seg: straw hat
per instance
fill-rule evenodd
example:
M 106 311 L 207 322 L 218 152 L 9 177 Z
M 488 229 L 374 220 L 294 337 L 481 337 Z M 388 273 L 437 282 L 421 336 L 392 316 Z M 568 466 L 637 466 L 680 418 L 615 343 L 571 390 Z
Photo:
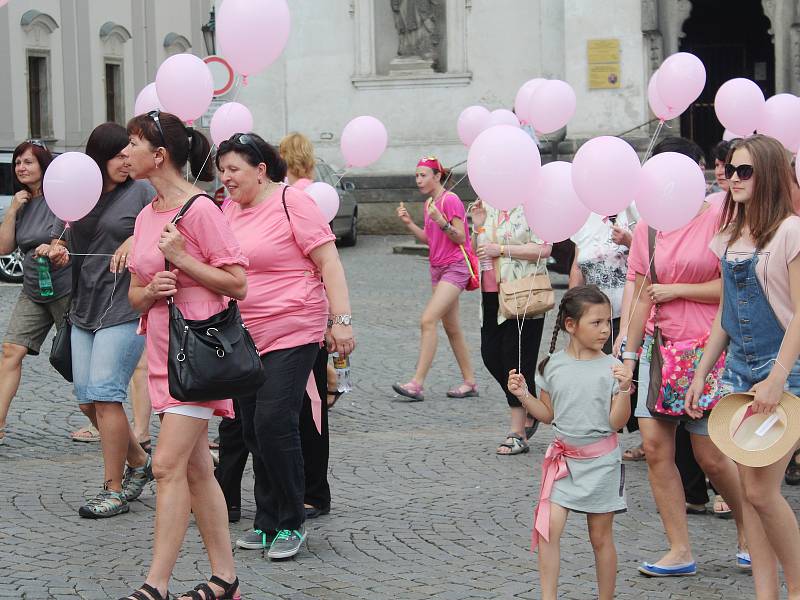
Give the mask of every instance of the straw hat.
M 720 399 L 710 414 L 708 424 L 710 437 L 716 446 L 727 456 L 742 465 L 752 467 L 761 467 L 770 465 L 778 461 L 791 451 L 800 438 L 800 398 L 786 391 L 773 415 L 753 414 L 751 407 L 755 393 L 731 393 Z

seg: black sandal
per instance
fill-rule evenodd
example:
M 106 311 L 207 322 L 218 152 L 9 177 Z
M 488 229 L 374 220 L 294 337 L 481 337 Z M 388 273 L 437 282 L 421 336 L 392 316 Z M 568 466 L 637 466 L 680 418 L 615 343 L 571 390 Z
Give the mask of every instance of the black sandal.
M 234 592 L 238 590 L 239 584 L 238 577 L 231 583 L 226 582 L 220 578 L 212 575 L 209 582 L 199 584 L 193 590 L 183 593 L 179 597 L 187 597 L 193 600 L 241 600 L 241 594 L 234 596 Z M 215 584 L 223 589 L 223 596 L 217 596 L 211 588 L 209 583 Z
M 162 596 L 158 590 L 145 582 L 140 588 L 124 598 L 120 598 L 119 600 L 169 600 L 171 597 L 168 591 L 166 597 Z
M 340 397 L 345 393 L 337 390 L 327 390 L 327 395 L 334 397 L 332 402 L 326 400 L 328 409 L 332 408 L 336 403 Z
M 152 441 L 149 437 L 148 439 L 141 442 L 139 442 L 139 444 L 143 451 L 149 455 L 153 454 L 152 453 Z

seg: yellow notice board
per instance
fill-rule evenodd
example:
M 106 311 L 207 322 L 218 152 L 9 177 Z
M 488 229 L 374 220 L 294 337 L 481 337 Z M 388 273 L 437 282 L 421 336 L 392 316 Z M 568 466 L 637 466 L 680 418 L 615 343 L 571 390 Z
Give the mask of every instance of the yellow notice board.
M 589 89 L 612 89 L 620 87 L 620 39 L 596 39 L 587 41 L 587 54 Z

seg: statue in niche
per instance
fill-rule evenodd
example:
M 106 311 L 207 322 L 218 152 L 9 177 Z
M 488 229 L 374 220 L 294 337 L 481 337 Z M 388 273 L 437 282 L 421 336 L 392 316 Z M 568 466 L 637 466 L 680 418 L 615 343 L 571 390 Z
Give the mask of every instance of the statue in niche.
M 390 0 L 395 24 L 399 37 L 399 43 L 397 57 L 393 62 L 393 71 L 422 70 L 432 70 L 437 64 L 439 57 L 438 48 L 441 36 L 443 16 L 440 6 L 443 0 Z

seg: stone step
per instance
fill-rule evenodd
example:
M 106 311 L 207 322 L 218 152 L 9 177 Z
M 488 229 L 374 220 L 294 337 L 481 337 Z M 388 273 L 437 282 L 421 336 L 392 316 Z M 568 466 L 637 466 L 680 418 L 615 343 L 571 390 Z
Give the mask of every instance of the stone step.
M 393 246 L 393 254 L 421 256 L 427 257 L 429 254 L 429 250 L 428 246 L 417 243 L 407 243 Z

